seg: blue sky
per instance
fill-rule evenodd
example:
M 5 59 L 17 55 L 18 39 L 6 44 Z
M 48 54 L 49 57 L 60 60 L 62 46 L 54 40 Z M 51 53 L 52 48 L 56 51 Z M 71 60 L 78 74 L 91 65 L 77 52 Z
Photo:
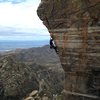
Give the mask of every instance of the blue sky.
M 0 40 L 42 40 L 49 39 L 49 34 L 46 28 L 42 23 L 38 17 L 36 11 L 39 4 L 41 0 L 0 0 Z

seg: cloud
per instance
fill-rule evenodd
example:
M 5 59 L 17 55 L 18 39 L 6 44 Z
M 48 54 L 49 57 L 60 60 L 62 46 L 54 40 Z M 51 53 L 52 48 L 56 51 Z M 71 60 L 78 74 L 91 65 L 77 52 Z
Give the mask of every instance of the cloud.
M 25 32 L 21 31 L 23 32 L 18 32 L 14 30 L 5 31 L 1 31 L 0 34 L 0 40 L 17 40 L 24 41 L 22 40 L 27 41 L 34 40 L 32 41 L 37 40 L 48 40 L 50 36 L 49 35 L 45 30 L 46 29 L 40 30 L 42 29 L 38 30 L 34 30 L 32 33 L 32 31 L 28 32 Z
M 0 0 L 0 2 L 11 2 L 12 4 L 16 4 L 27 1 L 25 0 Z
M 39 4 L 40 0 L 0 0 L 1 4 L 0 2 L 0 32 L 1 30 L 0 35 L 1 36 L 0 39 L 9 39 L 7 38 L 11 39 L 16 38 L 12 36 L 16 36 L 17 40 L 18 38 L 21 39 L 22 37 L 22 33 L 24 37 L 28 37 L 28 39 L 35 34 L 35 36 L 38 35 L 42 36 L 42 35 L 46 36 L 46 34 L 49 35 L 49 33 L 48 33 L 46 28 L 42 23 L 38 17 L 36 11 Z M 3 30 L 3 35 L 2 33 Z M 9 33 L 9 37 L 8 35 Z M 48 39 L 48 36 L 47 37 Z
M 41 23 L 38 17 L 37 16 L 36 11 L 38 4 L 37 6 L 37 2 L 38 0 L 36 2 L 36 0 L 33 2 L 29 0 L 30 1 L 28 1 L 21 3 L 17 4 L 13 4 L 10 2 L 6 2 L 0 3 L 0 25 L 6 26 L 19 27 L 26 27 L 24 26 L 33 27 L 38 27 L 36 26 L 41 25 Z M 36 25 L 33 24 L 35 23 Z

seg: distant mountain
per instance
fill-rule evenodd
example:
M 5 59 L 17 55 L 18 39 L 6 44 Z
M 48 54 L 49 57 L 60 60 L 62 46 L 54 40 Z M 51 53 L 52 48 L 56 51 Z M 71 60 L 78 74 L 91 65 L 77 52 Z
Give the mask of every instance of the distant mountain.
M 35 48 L 25 49 L 20 49 L 15 51 L 11 51 L 6 53 L 1 54 L 0 57 L 0 76 L 1 88 L 0 97 L 4 97 L 5 99 L 3 100 L 7 100 L 9 99 L 8 98 L 14 98 L 8 100 L 22 100 L 20 99 L 23 97 L 32 91 L 37 89 L 39 91 L 39 95 L 41 96 L 45 94 L 47 94 L 51 98 L 53 94 L 60 94 L 63 89 L 63 85 L 64 75 L 63 71 L 61 67 L 59 59 L 57 55 L 53 49 L 50 49 L 48 45 L 47 46 Z M 1 92 L 4 90 L 4 93 Z M 18 99 L 15 99 L 16 98 Z
M 28 62 L 32 63 L 35 62 L 39 64 L 59 64 L 60 63 L 59 58 L 56 53 L 53 49 L 49 49 L 51 48 L 47 45 L 46 46 L 33 48 L 27 49 L 17 49 L 17 50 L 4 53 L 3 56 L 5 55 L 9 55 L 10 56 L 16 61 L 21 62 L 19 61 L 24 62 Z

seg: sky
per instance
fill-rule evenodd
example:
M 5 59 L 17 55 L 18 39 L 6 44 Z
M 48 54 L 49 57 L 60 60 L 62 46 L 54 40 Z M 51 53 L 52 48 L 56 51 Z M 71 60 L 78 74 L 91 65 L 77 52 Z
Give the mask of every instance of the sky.
M 41 0 L 0 0 L 0 40 L 23 40 L 27 41 L 32 40 L 44 40 L 49 39 L 49 34 L 46 27 L 44 26 L 38 17 L 36 12 L 37 8 L 38 7 Z

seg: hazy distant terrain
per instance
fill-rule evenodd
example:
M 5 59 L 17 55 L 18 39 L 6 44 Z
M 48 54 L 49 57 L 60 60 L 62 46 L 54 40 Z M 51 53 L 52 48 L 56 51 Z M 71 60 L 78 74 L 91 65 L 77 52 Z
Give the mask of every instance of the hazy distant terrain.
M 8 51 L 22 48 L 27 48 L 36 47 L 40 47 L 44 45 L 48 45 L 49 43 L 49 41 L 48 40 L 40 41 L 11 41 L 3 40 L 5 41 L 1 40 L 3 41 L 0 40 L 0 52 Z

